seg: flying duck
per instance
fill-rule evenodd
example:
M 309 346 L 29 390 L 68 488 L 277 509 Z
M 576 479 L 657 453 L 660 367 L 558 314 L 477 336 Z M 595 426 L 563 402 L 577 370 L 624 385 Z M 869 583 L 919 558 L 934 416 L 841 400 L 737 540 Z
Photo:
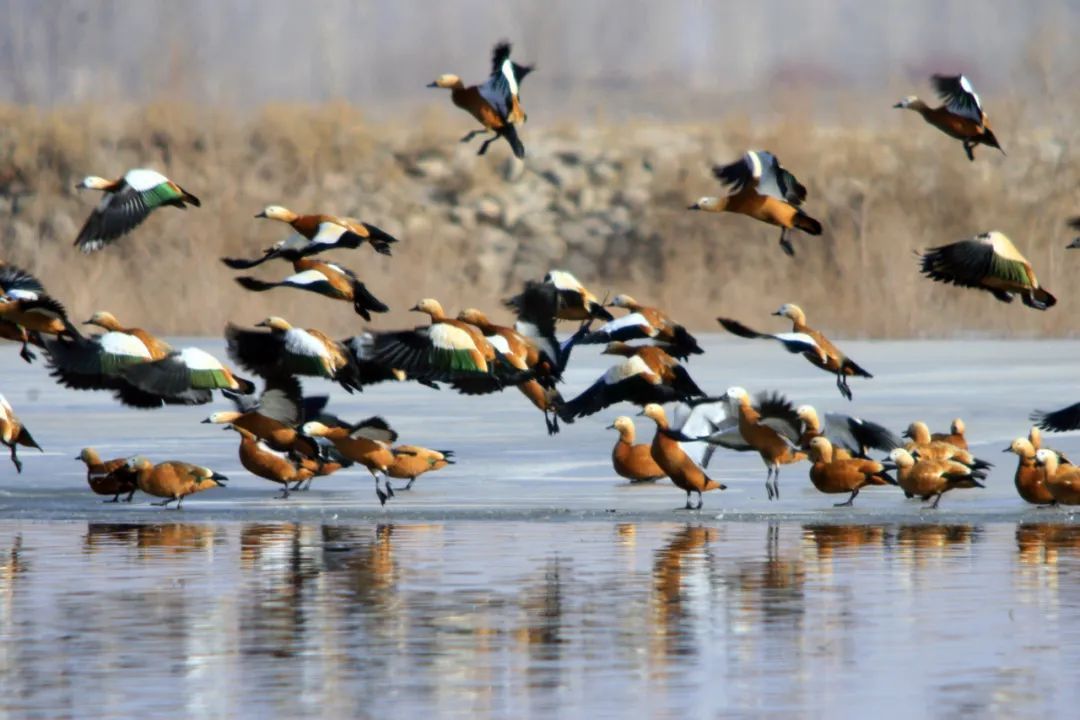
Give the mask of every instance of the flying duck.
M 523 293 L 505 300 L 505 304 L 520 314 L 527 300 L 538 303 L 544 302 L 555 307 L 555 318 L 561 320 L 573 320 L 584 321 L 596 318 L 609 321 L 615 318 L 605 309 L 602 302 L 584 286 L 569 271 L 553 270 L 548 272 L 540 283 L 528 282 Z M 530 297 L 530 293 L 544 293 L 550 296 L 554 296 L 555 300 L 541 301 L 534 297 Z
M 135 473 L 138 489 L 149 495 L 165 499 L 151 505 L 164 506 L 177 501 L 176 510 L 181 509 L 183 500 L 186 496 L 216 487 L 224 487 L 228 478 L 208 468 L 180 461 L 167 461 L 156 465 L 144 456 L 135 456 L 128 460 L 128 468 Z
M 44 452 L 34 439 L 30 433 L 15 414 L 13 408 L 2 394 L 0 394 L 0 441 L 10 449 L 10 458 L 19 474 L 22 470 L 22 464 L 17 455 L 17 449 L 19 445 L 37 449 Z
M 407 479 L 408 483 L 402 487 L 395 491 L 410 490 L 417 477 L 425 473 L 442 469 L 449 465 L 454 464 L 454 452 L 450 450 L 433 450 L 418 446 L 408 445 L 401 445 L 391 448 L 394 458 L 393 462 L 387 469 L 387 476 L 397 479 Z
M 104 196 L 82 227 L 74 244 L 85 254 L 96 251 L 126 234 L 143 222 L 154 209 L 164 206 L 174 206 L 184 210 L 188 204 L 199 207 L 200 200 L 157 171 L 146 169 L 132 169 L 116 181 L 90 175 L 76 185 L 76 189 L 91 189 L 104 191 Z
M 66 310 L 62 304 L 48 295 L 40 294 L 30 297 L 23 292 L 13 294 L 0 294 L 0 321 L 21 327 L 26 332 L 59 337 L 78 338 L 79 332 L 69 320 Z
M 897 481 L 888 474 L 883 464 L 874 460 L 858 458 L 842 458 L 834 457 L 833 446 L 825 436 L 819 436 L 812 439 L 809 444 L 809 455 L 812 463 L 809 474 L 811 481 L 815 488 L 824 493 L 851 493 L 846 501 L 834 504 L 835 508 L 852 506 L 855 498 L 863 487 L 870 485 L 896 485 Z
M 256 324 L 256 327 L 268 328 L 269 332 L 242 329 L 230 323 L 226 327 L 225 334 L 228 356 L 240 366 L 253 373 L 265 378 L 281 375 L 312 376 L 334 380 L 350 393 L 361 386 L 352 357 L 346 347 L 319 330 L 295 328 L 282 317 L 272 316 Z
M 248 269 L 274 258 L 281 258 L 292 261 L 329 250 L 340 249 L 355 249 L 368 242 L 377 253 L 391 256 L 391 244 L 397 242 L 396 238 L 377 227 L 352 218 L 323 214 L 300 215 L 282 206 L 270 205 L 255 216 L 279 221 L 290 225 L 295 233 L 264 251 L 261 257 L 251 260 L 223 258 L 224 264 L 233 269 Z
M 769 152 L 751 150 L 736 162 L 723 166 L 715 166 L 712 171 L 716 178 L 731 188 L 731 193 L 724 197 L 705 196 L 690 206 L 690 210 L 739 213 L 781 228 L 780 245 L 786 254 L 793 257 L 794 249 L 788 237 L 789 229 L 799 229 L 813 236 L 821 235 L 822 225 L 800 208 L 807 195 L 807 190 L 791 173 L 781 166 L 777 158 Z
M 443 74 L 427 87 L 451 89 L 452 102 L 469 113 L 483 125 L 483 129 L 474 130 L 462 137 L 461 142 L 469 142 L 477 135 L 493 132 L 494 136 L 485 140 L 479 149 L 478 155 L 484 155 L 489 145 L 500 137 L 504 137 L 511 146 L 516 157 L 524 159 L 525 149 L 517 134 L 515 125 L 525 123 L 526 116 L 520 105 L 519 92 L 520 83 L 535 67 L 518 65 L 510 59 L 511 45 L 504 41 L 495 46 L 492 56 L 492 74 L 483 84 L 466 87 L 457 75 Z
M 993 230 L 963 241 L 928 249 L 921 257 L 921 272 L 932 280 L 964 287 L 986 290 L 1001 302 L 1012 302 L 1014 294 L 1019 294 L 1024 304 L 1037 310 L 1046 310 L 1058 302 L 1052 294 L 1040 286 L 1031 265 L 1003 233 Z
M 916 96 L 907 96 L 892 107 L 912 110 L 919 113 L 925 121 L 952 137 L 961 140 L 968 159 L 974 161 L 974 149 L 979 143 L 998 149 L 1005 154 L 990 127 L 988 117 L 982 108 L 980 100 L 971 84 L 964 75 L 949 76 L 934 74 L 930 80 L 944 104 L 933 109 Z
M 721 317 L 716 319 L 728 331 L 741 337 L 753 339 L 764 338 L 779 341 L 789 352 L 802 354 L 811 364 L 836 375 L 837 387 L 843 397 L 850 401 L 854 398 L 846 378 L 853 376 L 872 378 L 872 375 L 844 354 L 821 333 L 809 327 L 806 323 L 805 313 L 796 305 L 787 302 L 772 315 L 790 318 L 793 324 L 792 332 L 773 334 L 761 333 L 753 330 L 735 320 Z
M 255 386 L 249 381 L 236 375 L 226 366 L 207 352 L 195 347 L 188 347 L 170 353 L 160 360 L 132 364 L 121 371 L 122 378 L 143 392 L 167 398 L 199 398 L 185 404 L 200 404 L 202 396 L 197 391 L 231 390 L 247 394 L 255 392 Z
M 801 423 L 791 403 L 779 393 L 760 393 L 754 403 L 743 387 L 732 387 L 727 390 L 724 397 L 737 405 L 739 431 L 746 443 L 758 452 L 767 469 L 766 489 L 769 500 L 779 499 L 779 469 L 781 465 L 794 463 L 806 459 L 807 455 L 797 448 Z
M 103 462 L 94 448 L 88 447 L 83 449 L 75 459 L 84 462 L 87 468 L 87 483 L 94 493 L 100 495 L 113 495 L 112 499 L 103 502 L 110 503 L 118 502 L 121 494 L 128 494 L 124 501 L 130 503 L 137 488 L 136 475 L 127 464 L 127 458 L 119 458 Z
M 34 275 L 20 268 L 0 261 L 0 295 L 17 300 L 35 300 L 47 295 L 43 285 Z M 28 363 L 35 359 L 35 355 L 28 347 L 32 344 L 43 348 L 43 344 L 39 334 L 28 330 L 14 321 L 0 317 L 0 338 L 6 339 L 21 343 L 20 356 Z
M 700 354 L 704 352 L 694 337 L 688 332 L 684 326 L 675 322 L 664 312 L 656 308 L 642 305 L 629 295 L 620 294 L 613 299 L 609 306 L 628 309 L 628 314 L 607 323 L 579 340 L 583 344 L 593 344 L 642 339 L 650 339 L 659 344 L 671 355 L 682 360 L 686 359 L 692 354 Z
M 262 292 L 278 287 L 290 287 L 353 303 L 355 311 L 366 320 L 371 321 L 371 312 L 384 313 L 390 309 L 368 291 L 366 287 L 352 271 L 335 264 L 322 262 L 308 258 L 298 258 L 292 262 L 295 273 L 278 282 L 267 282 L 248 276 L 237 277 L 236 282 L 249 291 Z
M 619 416 L 607 429 L 616 429 L 619 436 L 612 451 L 613 468 L 617 474 L 633 483 L 644 482 L 652 482 L 667 476 L 652 457 L 652 444 L 635 444 L 635 428 L 633 420 L 626 416 Z
M 1036 463 L 1045 469 L 1044 482 L 1045 487 L 1053 498 L 1053 504 L 1072 505 L 1080 505 L 1080 467 L 1072 465 L 1062 465 L 1056 452 L 1043 447 L 1036 452 Z
M 925 501 L 933 497 L 935 501 L 928 507 L 936 509 L 944 493 L 957 488 L 986 487 L 982 483 L 986 476 L 985 469 L 974 469 L 958 461 L 922 458 L 917 461 L 909 451 L 903 448 L 897 448 L 890 452 L 890 458 L 896 467 L 898 484 L 909 496 L 919 496 Z
M 703 492 L 714 490 L 725 490 L 726 486 L 719 482 L 708 477 L 705 473 L 686 453 L 680 444 L 681 440 L 687 439 L 677 432 L 670 429 L 663 409 L 659 404 L 651 403 L 645 406 L 640 414 L 653 420 L 656 424 L 656 430 L 651 446 L 650 454 L 655 463 L 672 482 L 687 493 L 685 509 L 701 509 L 703 504 Z M 693 507 L 690 501 L 691 493 L 697 493 L 698 503 Z
M 385 505 L 388 498 L 393 497 L 394 492 L 387 479 L 385 483 L 385 492 L 380 486 L 379 473 L 386 475 L 395 458 L 390 445 L 397 440 L 397 434 L 381 417 L 373 417 L 349 427 L 329 427 L 318 421 L 308 421 L 300 428 L 303 434 L 312 437 L 324 437 L 330 440 L 341 454 L 350 460 L 365 466 L 374 479 L 376 494 L 381 505 Z

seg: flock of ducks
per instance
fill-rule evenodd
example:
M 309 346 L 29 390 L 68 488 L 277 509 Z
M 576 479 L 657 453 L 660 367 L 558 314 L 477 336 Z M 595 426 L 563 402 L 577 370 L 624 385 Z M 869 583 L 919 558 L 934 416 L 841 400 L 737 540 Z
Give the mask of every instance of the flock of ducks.
M 892 485 L 937 507 L 944 492 L 982 486 L 991 464 L 970 454 L 960 418 L 947 433 L 933 434 L 923 422 L 911 422 L 904 442 L 882 425 L 851 416 L 795 406 L 778 392 L 751 394 L 739 386 L 711 398 L 696 384 L 683 363 L 704 352 L 689 330 L 663 311 L 621 293 L 605 303 L 568 272 L 553 270 L 504 302 L 515 321 L 501 326 L 476 307 L 452 315 L 434 298 L 423 298 L 411 309 L 428 317 L 427 325 L 393 331 L 370 330 L 342 340 L 272 315 L 251 328 L 228 324 L 225 335 L 228 357 L 258 384 L 198 347 L 174 348 L 145 329 L 124 326 L 111 312 L 96 312 L 85 322 L 102 332 L 85 336 L 34 275 L 0 262 L 0 337 L 20 343 L 20 357 L 31 363 L 43 351 L 51 376 L 68 389 L 108 391 L 123 405 L 143 409 L 210 403 L 216 391 L 235 406 L 204 419 L 239 435 L 238 456 L 245 470 L 280 486 L 283 497 L 343 468 L 362 466 L 374 480 L 376 495 L 382 505 L 422 475 L 454 463 L 453 452 L 397 443 L 398 434 L 381 416 L 350 423 L 326 411 L 328 397 L 304 397 L 300 377 L 324 378 L 352 394 L 373 383 L 414 381 L 436 389 L 446 385 L 463 394 L 484 395 L 515 387 L 542 414 L 548 434 L 623 402 L 635 404 L 656 427 L 650 443 L 637 444 L 634 420 L 619 415 L 609 427 L 619 433 L 611 456 L 615 473 L 636 483 L 668 478 L 686 494 L 686 509 L 702 508 L 704 492 L 726 489 L 705 470 L 717 449 L 757 453 L 766 467 L 766 495 L 778 501 L 780 468 L 808 460 L 810 482 L 822 493 L 849 495 L 840 505 L 850 506 L 864 487 Z M 372 224 L 330 214 L 302 214 L 270 204 L 255 216 L 288 225 L 291 234 L 253 259 L 222 258 L 229 268 L 246 271 L 277 259 L 291 263 L 292 274 L 269 280 L 243 274 L 236 282 L 253 293 L 288 287 L 349 303 L 365 321 L 389 310 L 349 268 L 322 259 L 325 251 L 362 249 L 390 256 L 397 239 Z M 752 150 L 736 161 L 713 169 L 730 193 L 697 199 L 690 210 L 741 214 L 780 228 L 780 248 L 793 256 L 792 231 L 821 235 L 823 226 L 803 209 L 808 189 L 769 152 Z M 1030 264 L 1004 234 L 994 231 L 926 251 L 920 269 L 931 280 L 985 290 L 1004 303 L 1019 295 L 1026 306 L 1045 311 L 1056 298 L 1040 285 Z M 74 241 L 84 254 L 102 250 L 139 226 L 157 207 L 200 208 L 200 199 L 155 170 L 133 169 L 117 180 L 89 176 L 75 187 L 104 193 Z M 142 455 L 105 460 L 91 447 L 76 456 L 86 465 L 88 486 L 97 494 L 130 501 L 137 490 L 181 507 L 185 496 L 225 485 L 227 478 L 209 468 L 182 461 L 153 462 Z M 534 68 L 513 63 L 508 42 L 494 48 L 491 75 L 482 85 L 465 86 L 457 75 L 442 75 L 429 86 L 450 89 L 452 101 L 482 124 L 461 140 L 489 133 L 479 151 L 503 137 L 519 159 L 526 155 L 518 130 L 527 120 L 520 98 L 521 82 Z M 1080 504 L 1080 469 L 1041 442 L 1039 427 L 1056 431 L 1080 428 L 1080 403 L 1053 413 L 1034 413 L 1037 426 L 1005 450 L 1019 456 L 1014 482 L 1021 498 L 1036 505 Z M 787 302 L 773 314 L 792 321 L 790 332 L 759 332 L 732 318 L 717 318 L 722 327 L 739 337 L 774 340 L 834 377 L 842 398 L 853 400 L 849 379 L 874 377 L 809 324 L 804 309 Z M 964 76 L 934 76 L 933 83 L 944 104 L 934 109 L 912 95 L 895 106 L 919 112 L 928 123 L 961 142 L 970 161 L 978 144 L 1001 149 L 977 94 Z M 584 391 L 567 400 L 557 390 L 575 345 L 600 344 L 616 362 Z M 0 437 L 19 473 L 18 447 L 40 448 L 8 402 L 0 395 Z M 707 445 L 699 465 L 684 449 L 690 442 Z M 559 321 L 580 323 L 573 333 L 560 340 L 555 331 Z M 392 488 L 390 478 L 408 480 L 404 487 Z M 888 455 L 879 461 L 869 457 L 874 450 Z

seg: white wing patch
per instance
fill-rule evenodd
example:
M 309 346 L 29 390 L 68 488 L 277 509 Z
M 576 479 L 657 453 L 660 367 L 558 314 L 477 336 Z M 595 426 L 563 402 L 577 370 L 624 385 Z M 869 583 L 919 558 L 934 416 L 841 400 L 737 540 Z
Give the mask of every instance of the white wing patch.
M 113 355 L 151 359 L 151 353 L 144 343 L 135 336 L 120 332 L 110 331 L 99 336 L 98 343 L 104 352 Z
M 604 374 L 603 378 L 605 385 L 613 385 L 639 374 L 652 374 L 651 370 L 643 360 L 638 356 L 634 356 L 621 363 L 610 368 Z
M 515 96 L 519 94 L 519 89 L 514 74 L 511 60 L 508 57 L 502 64 L 501 71 L 507 81 L 511 94 Z
M 982 109 L 981 105 L 981 101 L 978 95 L 969 81 L 964 75 L 961 75 L 959 82 L 961 88 L 973 98 L 976 105 L 981 113 Z
M 991 231 L 979 237 L 986 238 L 982 241 L 989 243 L 993 249 L 994 253 L 1005 259 L 1022 262 L 1026 262 L 1026 260 L 1007 236 L 999 231 Z
M 755 179 L 760 179 L 762 175 L 762 163 L 756 151 L 748 151 L 746 155 L 751 172 L 752 177 Z
M 20 289 L 13 289 L 5 293 L 6 296 L 17 300 L 36 300 L 40 297 L 38 293 L 30 290 Z
M 321 357 L 328 358 L 330 354 L 324 343 L 303 329 L 293 328 L 285 333 L 285 348 L 288 353 L 309 357 Z
M 548 271 L 544 281 L 550 284 L 561 290 L 572 290 L 579 291 L 583 290 L 582 284 L 569 272 L 557 270 Z
M 506 338 L 497 334 L 485 336 L 489 343 L 502 355 L 511 355 L 512 353 L 510 345 Z
M 8 420 L 14 419 L 14 413 L 13 409 L 2 393 L 0 396 L 0 418 Z
M 643 326 L 648 329 L 645 333 L 650 336 L 655 335 L 657 331 L 641 313 L 631 313 L 607 323 L 600 328 L 598 332 L 606 332 L 611 333 L 625 328 Z
M 311 238 L 311 243 L 316 244 L 335 244 L 339 238 L 348 231 L 348 229 L 334 222 L 324 222 L 319 225 L 318 231 L 315 236 Z
M 440 349 L 463 350 L 477 350 L 475 343 L 469 333 L 462 329 L 445 323 L 439 323 L 429 327 L 428 336 L 435 347 Z
M 313 270 L 306 270 L 288 277 L 283 281 L 296 285 L 311 285 L 328 281 L 327 277 L 320 271 L 311 269 Z
M 165 176 L 153 170 L 145 169 L 133 169 L 124 176 L 125 183 L 138 192 L 142 192 L 151 189 L 169 181 Z
M 294 249 L 301 249 L 308 245 L 310 240 L 296 232 L 290 234 L 285 238 L 272 246 L 273 250 Z
M 779 333 L 772 336 L 779 341 L 791 352 L 804 352 L 810 350 L 820 350 L 815 340 L 810 336 L 804 333 Z
M 218 360 L 208 353 L 198 348 L 192 347 L 182 349 L 179 353 L 179 360 L 187 367 L 192 370 L 224 370 L 223 366 Z

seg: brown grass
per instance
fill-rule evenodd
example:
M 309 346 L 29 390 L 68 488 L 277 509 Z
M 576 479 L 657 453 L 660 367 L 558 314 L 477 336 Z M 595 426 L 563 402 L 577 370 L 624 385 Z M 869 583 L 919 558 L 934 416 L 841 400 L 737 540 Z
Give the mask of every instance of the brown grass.
M 712 318 L 722 313 L 768 328 L 768 313 L 787 300 L 803 305 L 812 323 L 840 334 L 878 337 L 951 335 L 971 332 L 998 335 L 1060 335 L 1073 333 L 1076 304 L 1070 282 L 1080 258 L 1063 250 L 1071 237 L 1063 221 L 1076 213 L 1080 170 L 1069 162 L 1080 136 L 1071 115 L 1053 114 L 1049 123 L 1022 107 L 995 107 L 994 124 L 1010 156 L 980 148 L 976 163 L 967 162 L 959 145 L 906 112 L 864 122 L 854 102 L 846 124 L 806 127 L 794 121 L 764 127 L 736 117 L 706 126 L 652 122 L 555 127 L 530 123 L 521 131 L 530 155 L 522 170 L 500 142 L 482 159 L 456 139 L 471 127 L 467 117 L 448 110 L 424 111 L 397 125 L 371 123 L 346 104 L 270 106 L 245 117 L 192 105 L 158 104 L 141 107 L 72 107 L 49 110 L 0 106 L 0 258 L 33 269 L 78 320 L 100 308 L 160 333 L 217 334 L 227 320 L 251 324 L 272 313 L 340 334 L 356 332 L 363 324 L 347 305 L 285 289 L 258 295 L 241 290 L 218 259 L 221 255 L 253 255 L 284 235 L 284 228 L 251 217 L 267 203 L 283 204 L 300 211 L 355 215 L 401 238 L 392 258 L 377 257 L 367 248 L 335 255 L 395 310 L 373 326 L 391 329 L 417 320 L 403 311 L 422 296 L 437 296 L 450 309 L 468 305 L 492 309 L 523 280 L 557 267 L 573 271 L 597 293 L 631 292 L 640 300 L 660 305 L 694 328 L 717 329 Z M 811 189 L 807 210 L 826 225 L 823 237 L 796 236 L 797 258 L 781 255 L 774 230 L 744 218 L 687 212 L 684 207 L 698 196 L 722 192 L 709 173 L 710 162 L 731 160 L 748 147 L 769 148 Z M 932 284 L 918 275 L 914 250 L 998 228 L 1014 239 L 1061 302 L 1047 313 L 999 303 L 986 294 Z M 160 210 L 128 238 L 87 258 L 70 245 L 97 198 L 72 186 L 87 173 L 114 177 L 137 166 L 156 167 L 202 198 L 201 210 Z M 255 270 L 260 277 L 283 277 L 291 269 L 280 261 Z

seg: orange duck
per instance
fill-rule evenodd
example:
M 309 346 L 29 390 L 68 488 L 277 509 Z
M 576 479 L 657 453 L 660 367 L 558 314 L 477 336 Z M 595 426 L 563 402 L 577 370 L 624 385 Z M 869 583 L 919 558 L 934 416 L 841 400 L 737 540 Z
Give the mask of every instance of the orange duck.
M 680 444 L 681 438 L 678 433 L 673 433 L 669 427 L 663 408 L 659 404 L 651 403 L 646 405 L 641 414 L 653 420 L 656 424 L 656 431 L 651 447 L 651 456 L 659 468 L 669 477 L 675 485 L 687 493 L 685 509 L 701 509 L 703 504 L 703 492 L 714 490 L 725 490 L 726 486 L 708 477 L 704 472 L 685 452 Z M 691 493 L 697 493 L 698 499 L 696 506 L 692 506 L 690 501 Z
M 351 270 L 335 264 L 302 257 L 293 261 L 294 274 L 278 282 L 269 282 L 246 276 L 236 277 L 236 282 L 246 289 L 255 292 L 263 292 L 278 287 L 289 287 L 352 303 L 355 312 L 370 322 L 372 312 L 379 313 L 389 312 L 389 308 L 372 294 Z
M 387 469 L 387 476 L 397 479 L 407 479 L 408 483 L 403 487 L 396 490 L 410 490 L 417 477 L 425 473 L 442 469 L 451 464 L 455 464 L 453 451 L 447 450 L 438 451 L 411 445 L 400 445 L 392 448 L 394 458 L 393 462 Z
M 173 502 L 177 502 L 176 510 L 181 509 L 184 498 L 189 495 L 217 487 L 225 487 L 226 477 L 208 468 L 180 461 L 170 461 L 154 464 L 144 456 L 136 456 L 128 460 L 128 467 L 135 473 L 138 489 L 149 495 L 165 499 L 152 505 L 165 506 Z
M 128 466 L 127 458 L 119 458 L 103 462 L 95 449 L 87 447 L 74 459 L 83 461 L 87 468 L 87 481 L 91 490 L 98 495 L 113 495 L 113 499 L 104 501 L 108 503 L 118 502 L 121 494 L 128 493 L 124 502 L 131 502 L 137 486 L 135 473 Z
M 835 458 L 832 445 L 826 437 L 820 436 L 812 439 L 809 444 L 809 452 L 812 463 L 810 470 L 810 478 L 815 488 L 824 493 L 851 493 L 847 500 L 833 505 L 837 507 L 852 506 L 855 498 L 863 487 L 870 485 L 896 485 L 897 481 L 888 475 L 883 464 L 869 459 L 853 458 Z
M 979 143 L 998 149 L 1005 154 L 991 128 L 988 117 L 981 107 L 980 99 L 969 81 L 964 75 L 948 76 L 935 74 L 930 80 L 944 104 L 933 109 L 916 96 L 907 96 L 892 107 L 902 109 L 908 109 L 919 113 L 925 121 L 951 137 L 961 140 L 968 159 L 974 161 L 974 149 Z
M 91 189 L 103 191 L 105 195 L 86 221 L 74 243 L 84 253 L 94 252 L 115 241 L 132 230 L 144 221 L 152 211 L 160 207 L 169 206 L 186 209 L 187 205 L 200 206 L 199 199 L 160 173 L 147 169 L 132 169 L 116 181 L 89 175 L 77 185 L 75 189 Z
M 617 430 L 619 435 L 612 452 L 612 461 L 615 472 L 620 476 L 629 480 L 633 483 L 644 482 L 652 482 L 667 476 L 653 458 L 651 444 L 635 444 L 635 428 L 632 418 L 620 415 L 608 428 Z

